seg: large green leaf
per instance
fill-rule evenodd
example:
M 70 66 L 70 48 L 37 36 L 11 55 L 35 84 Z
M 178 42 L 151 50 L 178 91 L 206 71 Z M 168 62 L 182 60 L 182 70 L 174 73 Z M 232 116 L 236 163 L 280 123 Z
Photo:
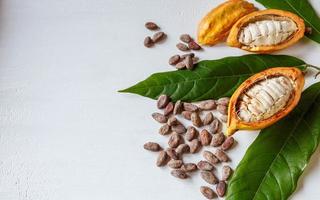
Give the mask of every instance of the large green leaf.
M 320 19 L 315 11 L 308 1 L 309 0 L 256 0 L 268 8 L 273 8 L 277 9 L 286 10 L 295 13 L 305 20 L 306 25 L 312 28 L 312 34 L 306 36 L 313 40 L 319 43 L 320 43 Z
M 305 168 L 311 156 L 318 146 L 320 139 L 320 83 L 316 83 L 303 92 L 300 102 L 294 111 L 287 116 L 287 117 L 266 129 L 262 130 L 257 138 L 248 149 L 244 157 L 238 166 L 229 184 L 227 196 L 227 200 L 285 200 L 293 193 L 296 188 L 298 179 Z
M 301 60 L 292 56 L 280 55 L 259 55 L 254 54 L 237 57 L 228 57 L 217 60 L 206 61 L 202 61 L 198 63 L 193 71 L 185 70 L 180 70 L 153 74 L 145 80 L 129 88 L 119 91 L 122 92 L 133 93 L 155 99 L 162 94 L 166 94 L 170 96 L 173 101 L 179 100 L 188 101 L 195 101 L 213 98 L 215 99 L 226 96 L 230 96 L 239 85 L 250 76 L 267 68 L 281 66 L 295 66 L 303 64 L 305 63 Z

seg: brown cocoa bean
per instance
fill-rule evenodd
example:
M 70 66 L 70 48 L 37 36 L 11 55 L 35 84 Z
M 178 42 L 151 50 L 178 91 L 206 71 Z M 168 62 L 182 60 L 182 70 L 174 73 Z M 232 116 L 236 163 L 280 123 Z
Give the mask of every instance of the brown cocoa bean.
M 190 35 L 188 34 L 183 34 L 180 36 L 180 40 L 183 42 L 188 43 L 192 41 L 192 39 Z
M 221 115 L 219 119 L 224 123 L 226 123 L 228 119 L 228 116 L 226 115 Z
M 183 103 L 183 109 L 186 111 L 194 112 L 198 111 L 198 107 L 195 105 L 191 103 Z
M 209 129 L 212 134 L 214 134 L 221 131 L 222 126 L 221 125 L 220 121 L 217 119 L 215 117 L 211 123 L 210 122 Z
M 168 124 L 164 124 L 164 125 L 160 127 L 159 132 L 160 135 L 168 135 L 170 132 L 170 126 Z
M 190 70 L 192 70 L 194 66 L 193 61 L 191 56 L 187 56 L 185 59 L 185 62 L 184 60 L 187 69 Z
M 228 97 L 221 97 L 223 98 L 219 98 L 217 101 L 217 104 L 220 105 L 224 106 L 228 106 L 230 98 Z
M 172 113 L 174 108 L 174 104 L 171 102 L 169 102 L 165 108 L 164 111 L 164 115 L 167 116 Z
M 203 125 L 208 125 L 213 121 L 214 117 L 212 113 L 210 112 L 208 112 L 205 116 L 203 120 Z
M 210 188 L 206 186 L 201 186 L 200 189 L 200 191 L 203 195 L 205 197 L 208 199 L 214 199 L 216 196 L 215 192 Z
M 192 58 L 196 55 L 193 53 L 189 53 L 181 55 L 181 59 L 185 59 L 186 57 L 191 56 Z
M 214 175 L 212 171 L 201 171 L 200 176 L 201 174 L 201 178 L 205 181 L 210 184 L 217 184 L 219 182 L 218 178 Z
M 188 43 L 188 45 L 189 49 L 194 50 L 201 50 L 202 49 L 201 46 L 194 41 L 192 41 Z
M 193 172 L 197 170 L 198 169 L 196 164 L 192 163 L 187 163 L 182 165 L 181 170 L 182 170 L 186 172 Z
M 186 132 L 186 127 L 185 129 L 184 125 L 180 124 L 175 125 L 171 126 L 172 131 L 173 131 L 179 134 L 182 134 Z
M 158 167 L 166 165 L 168 159 L 168 155 L 167 155 L 166 151 L 161 151 L 158 156 L 156 164 Z
M 169 63 L 169 64 L 174 66 L 175 65 L 180 61 L 180 56 L 179 55 L 175 55 L 171 57 L 170 56 Z
M 181 179 L 185 179 L 189 177 L 187 173 L 184 171 L 180 169 L 176 169 L 171 171 L 171 175 L 177 178 Z
M 164 95 L 160 95 L 158 98 L 157 103 L 157 107 L 160 109 L 165 108 L 169 102 L 170 100 L 170 99 L 167 95 L 163 94 Z
M 219 182 L 216 187 L 216 191 L 219 197 L 223 197 L 225 194 L 227 186 L 225 182 L 223 181 L 219 181 Z
M 173 133 L 169 139 L 168 142 L 169 147 L 174 148 L 176 148 L 182 141 L 182 140 L 181 136 L 177 133 Z
M 155 43 L 162 41 L 164 38 L 165 40 L 166 34 L 163 32 L 158 32 L 154 34 L 152 38 L 152 41 Z
M 228 166 L 223 166 L 222 171 L 222 179 L 223 181 L 227 181 L 229 179 L 233 172 L 232 168 Z
M 233 146 L 234 142 L 234 138 L 232 137 L 228 137 L 221 146 L 221 149 L 224 151 L 228 150 Z
M 225 152 L 219 149 L 218 148 L 214 154 L 221 162 L 228 162 L 229 160 L 229 158 Z
M 197 129 L 192 126 L 189 126 L 187 129 L 187 131 L 185 137 L 186 140 L 190 141 L 194 139 L 198 136 L 198 132 Z
M 177 119 L 176 117 L 172 116 L 168 118 L 170 119 L 167 120 L 167 124 L 170 126 L 177 125 L 180 123 Z
M 159 29 L 159 27 L 156 23 L 152 22 L 146 22 L 145 25 L 146 28 L 150 30 L 155 30 Z
M 182 69 L 186 68 L 186 65 L 184 61 L 179 62 L 178 64 L 176 64 L 175 68 L 179 70 Z
M 179 156 L 176 151 L 172 148 L 168 148 L 166 151 L 167 155 L 172 159 L 174 160 L 178 160 L 179 158 Z
M 223 115 L 227 115 L 227 107 L 223 105 L 218 105 L 217 107 L 217 111 Z
M 180 156 L 181 156 L 185 153 L 188 153 L 190 151 L 190 147 L 186 144 L 180 144 L 176 149 L 176 153 Z
M 197 127 L 201 127 L 202 125 L 202 121 L 198 113 L 197 112 L 193 112 L 191 115 L 191 120 L 193 125 Z
M 205 171 L 212 171 L 214 168 L 214 166 L 208 162 L 206 161 L 199 161 L 197 164 L 198 169 Z
M 198 105 L 198 107 L 202 110 L 214 110 L 216 108 L 216 104 L 214 100 L 204 100 L 206 101 L 201 101 Z
M 203 129 L 200 133 L 200 141 L 203 146 L 205 146 L 209 145 L 212 138 L 212 135 L 205 129 Z
M 168 162 L 168 166 L 171 168 L 176 169 L 180 168 L 183 164 L 182 160 L 171 160 Z
M 161 146 L 157 143 L 152 142 L 148 142 L 144 144 L 144 149 L 155 152 L 162 150 Z
M 191 116 L 192 112 L 188 111 L 184 111 L 181 113 L 184 118 L 188 120 L 191 120 Z
M 153 119 L 160 123 L 166 123 L 167 121 L 167 116 L 166 118 L 163 114 L 159 113 L 153 113 L 152 115 Z
M 186 45 L 182 43 L 178 43 L 176 46 L 179 50 L 184 51 L 189 51 L 189 47 Z
M 208 151 L 204 151 L 203 153 L 203 157 L 210 163 L 213 165 L 219 163 L 219 160 L 212 152 Z
M 210 145 L 210 146 L 217 147 L 221 145 L 224 141 L 225 139 L 225 135 L 222 133 L 216 133 L 218 134 L 214 134 L 212 137 L 212 139 Z
M 182 109 L 183 109 L 183 105 L 181 101 L 179 99 L 175 104 L 173 112 L 174 115 L 176 115 L 180 113 L 181 113 Z
M 197 139 L 193 139 L 190 143 L 189 145 L 190 149 L 190 153 L 194 153 L 198 152 L 201 146 L 201 144 L 199 140 Z
M 145 36 L 144 42 L 144 46 L 148 48 L 152 47 L 154 44 L 154 43 L 151 38 L 152 37 L 147 36 L 146 38 Z

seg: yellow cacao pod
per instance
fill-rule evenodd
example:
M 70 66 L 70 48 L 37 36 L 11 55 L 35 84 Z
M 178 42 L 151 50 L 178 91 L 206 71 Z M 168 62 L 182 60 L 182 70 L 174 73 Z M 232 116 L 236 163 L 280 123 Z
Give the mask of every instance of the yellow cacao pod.
M 227 44 L 233 47 L 237 47 L 247 51 L 261 53 L 268 53 L 282 49 L 294 44 L 304 36 L 305 28 L 304 20 L 295 14 L 287 11 L 272 9 L 266 10 L 253 12 L 243 17 L 234 24 L 227 39 Z
M 274 68 L 271 68 L 256 74 L 244 81 L 234 93 L 230 99 L 228 111 L 227 131 L 227 135 L 232 135 L 235 131 L 244 129 L 247 130 L 256 130 L 264 128 L 271 125 L 287 115 L 298 104 L 304 84 L 304 76 L 300 69 L 293 67 L 278 67 Z
M 220 5 L 212 10 L 203 18 L 199 24 L 198 29 L 198 42 L 203 45 L 213 45 L 225 39 L 228 35 L 229 31 L 234 24 L 242 17 L 252 12 L 257 10 L 254 5 L 244 0 L 229 0 L 224 3 Z

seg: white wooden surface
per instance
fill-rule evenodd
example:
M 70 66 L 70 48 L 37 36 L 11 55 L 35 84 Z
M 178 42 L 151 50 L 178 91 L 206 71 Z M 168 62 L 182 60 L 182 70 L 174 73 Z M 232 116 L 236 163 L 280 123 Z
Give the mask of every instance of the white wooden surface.
M 119 94 L 115 91 L 131 85 L 155 72 L 171 70 L 167 63 L 168 57 L 178 51 L 174 48 L 180 33 L 189 33 L 195 35 L 197 23 L 203 15 L 223 0 L 157 0 L 0 0 L 0 200 L 98 200 L 103 199 L 122 200 L 126 199 L 147 200 L 182 199 L 186 200 L 201 199 L 198 188 L 205 183 L 197 176 L 187 181 L 180 181 L 171 177 L 168 170 L 155 167 L 156 154 L 145 152 L 142 148 L 143 143 L 150 140 L 165 144 L 165 139 L 156 133 L 159 127 L 149 115 L 156 110 L 154 101 L 134 95 Z M 293 196 L 292 200 L 319 199 L 320 153 L 319 148 L 301 179 L 297 191 Z M 299 44 L 279 53 L 297 56 L 314 65 L 320 65 L 319 55 L 320 45 L 304 38 Z M 155 20 L 168 35 L 166 42 L 151 49 L 144 48 L 142 44 L 144 37 L 153 33 L 143 28 L 146 20 Z M 231 152 L 233 168 L 240 161 L 246 149 L 258 134 L 255 133 L 240 132 L 235 136 L 239 143 Z M 222 44 L 206 50 L 198 55 L 203 59 L 215 59 L 231 55 L 241 55 L 247 52 L 227 47 Z M 311 0 L 313 5 L 320 11 L 320 3 L 316 0 Z M 200 156 L 187 158 L 191 160 L 200 160 Z M 308 76 L 308 85 L 315 80 Z

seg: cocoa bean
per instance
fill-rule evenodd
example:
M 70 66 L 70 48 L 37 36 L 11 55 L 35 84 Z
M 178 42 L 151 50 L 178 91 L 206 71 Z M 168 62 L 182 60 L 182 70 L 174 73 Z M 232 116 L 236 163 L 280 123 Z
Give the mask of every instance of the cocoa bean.
M 201 178 L 205 181 L 210 184 L 217 184 L 219 182 L 218 178 L 214 175 L 212 171 L 201 171 L 200 176 L 201 174 Z
M 146 22 L 145 25 L 146 28 L 150 30 L 155 30 L 159 29 L 159 27 L 156 23 L 152 22 Z
M 179 124 L 171 126 L 172 131 L 173 131 L 179 134 L 182 134 L 186 132 L 186 129 L 182 124 Z
M 158 156 L 156 164 L 158 167 L 166 165 L 168 158 L 168 156 L 166 152 L 165 151 L 161 151 Z
M 171 168 L 176 169 L 180 168 L 183 164 L 182 160 L 171 160 L 168 162 L 168 166 Z
M 199 60 L 199 57 L 193 57 L 192 60 L 195 65 Z
M 211 123 L 210 122 L 209 129 L 212 134 L 214 134 L 221 131 L 222 126 L 221 125 L 220 121 L 217 119 L 215 117 Z
M 203 146 L 205 146 L 209 145 L 212 138 L 212 135 L 205 129 L 203 129 L 200 133 L 200 141 Z
M 176 153 L 180 156 L 181 156 L 185 153 L 188 153 L 190 151 L 190 147 L 186 144 L 180 144 L 176 149 Z
M 153 119 L 160 123 L 166 123 L 167 121 L 167 116 L 166 118 L 163 114 L 159 113 L 153 113 L 152 115 Z
M 234 138 L 232 137 L 228 137 L 221 146 L 221 149 L 224 151 L 228 150 L 233 146 L 234 142 Z
M 216 187 L 216 191 L 219 197 L 223 197 L 225 194 L 227 186 L 225 182 L 223 181 L 219 181 L 219 182 Z
M 184 111 L 181 113 L 184 118 L 188 120 L 191 120 L 191 116 L 192 112 L 188 111 Z
M 220 105 L 224 106 L 228 106 L 230 98 L 228 97 L 221 97 L 223 98 L 219 98 L 217 101 L 217 104 Z
M 169 134 L 171 130 L 170 131 L 170 126 L 168 124 L 164 124 L 164 125 L 160 127 L 159 132 L 160 135 L 168 135 Z
M 171 171 L 171 175 L 177 178 L 181 179 L 185 179 L 189 177 L 187 173 L 184 171 L 180 169 L 176 169 Z
M 198 169 L 205 171 L 212 171 L 214 168 L 214 166 L 208 162 L 206 161 L 199 161 L 197 164 Z
M 155 152 L 162 150 L 161 146 L 157 143 L 152 142 L 148 142 L 144 144 L 144 149 Z
M 169 102 L 165 108 L 164 111 L 164 115 L 167 116 L 172 113 L 174 108 L 174 104 L 171 102 Z
M 180 56 L 179 55 L 175 55 L 171 57 L 170 56 L 169 63 L 169 64 L 174 66 L 175 65 L 180 61 Z
M 176 151 L 172 148 L 168 148 L 166 151 L 167 155 L 172 159 L 174 160 L 178 160 L 179 158 L 179 156 Z
M 174 115 L 176 115 L 180 113 L 181 113 L 183 106 L 182 102 L 179 100 L 175 103 L 175 104 L 173 112 Z
M 188 43 L 188 45 L 189 49 L 194 50 L 201 50 L 202 49 L 201 46 L 194 41 L 192 41 Z
M 190 35 L 188 34 L 183 34 L 180 36 L 180 40 L 183 42 L 188 43 L 192 41 L 192 39 Z
M 223 115 L 227 115 L 227 107 L 223 105 L 219 105 L 218 103 L 217 110 L 217 111 Z
M 201 101 L 198 105 L 198 107 L 202 110 L 214 110 L 216 108 L 216 104 L 214 100 L 204 100 L 206 101 Z
M 216 133 L 218 134 L 214 134 L 212 137 L 212 139 L 210 145 L 210 146 L 217 147 L 221 145 L 224 141 L 225 139 L 225 135 L 222 133 Z
M 164 95 L 160 95 L 158 98 L 157 103 L 157 107 L 160 109 L 165 108 L 169 102 L 170 100 L 170 99 L 167 95 L 163 94 Z
M 177 63 L 175 67 L 177 68 L 175 69 L 179 69 L 178 70 L 186 68 L 186 63 L 183 61 L 179 62 L 178 65 Z
M 221 115 L 219 119 L 223 122 L 226 123 L 228 119 L 228 116 L 226 115 Z
M 214 191 L 210 188 L 206 186 L 201 186 L 200 189 L 200 191 L 203 195 L 205 197 L 208 199 L 212 199 L 216 198 L 216 195 Z
M 154 43 L 151 38 L 152 37 L 147 36 L 146 38 L 145 36 L 144 42 L 144 46 L 148 48 L 152 47 L 154 44 Z
M 228 166 L 223 166 L 222 171 L 222 179 L 223 181 L 227 181 L 229 179 L 233 172 L 232 168 Z
M 190 70 L 192 70 L 194 66 L 193 61 L 191 56 L 187 56 L 185 59 L 185 62 L 184 60 L 187 69 Z
M 218 148 L 214 154 L 221 162 L 228 162 L 229 160 L 229 158 L 225 152 L 219 149 Z
M 202 125 L 202 121 L 198 113 L 197 112 L 193 112 L 191 115 L 191 120 L 193 125 L 197 127 L 201 127 Z
M 200 141 L 197 139 L 193 139 L 190 143 L 189 145 L 190 149 L 190 153 L 194 153 L 198 152 L 199 148 L 200 150 L 201 145 Z
M 169 147 L 174 148 L 176 148 L 182 141 L 182 140 L 181 136 L 177 133 L 173 133 L 169 139 L 168 142 Z
M 172 116 L 168 118 L 170 119 L 167 120 L 167 124 L 170 126 L 177 125 L 180 123 L 177 119 L 176 117 Z
M 152 41 L 155 43 L 162 41 L 164 38 L 165 40 L 166 34 L 163 32 L 158 32 L 154 34 L 152 38 Z
M 186 140 L 190 141 L 194 139 L 198 136 L 198 132 L 197 129 L 192 126 L 189 126 L 187 129 L 187 131 L 185 137 Z
M 219 163 L 219 160 L 212 152 L 208 151 L 204 151 L 203 153 L 203 157 L 210 163 L 213 165 Z
M 213 121 L 214 117 L 212 113 L 210 112 L 206 114 L 203 120 L 203 125 L 208 125 Z
M 179 50 L 184 51 L 189 51 L 189 47 L 186 45 L 182 43 L 178 43 L 176 46 Z
M 186 111 L 194 112 L 198 111 L 198 107 L 195 105 L 191 103 L 183 103 L 183 109 Z
M 185 59 L 186 57 L 191 56 L 192 58 L 196 55 L 193 53 L 186 53 L 188 54 L 184 54 L 180 56 L 182 58 L 180 59 Z
M 185 171 L 186 172 L 193 172 L 197 170 L 198 169 L 196 164 L 192 163 L 187 163 L 183 165 L 182 164 L 181 170 Z

